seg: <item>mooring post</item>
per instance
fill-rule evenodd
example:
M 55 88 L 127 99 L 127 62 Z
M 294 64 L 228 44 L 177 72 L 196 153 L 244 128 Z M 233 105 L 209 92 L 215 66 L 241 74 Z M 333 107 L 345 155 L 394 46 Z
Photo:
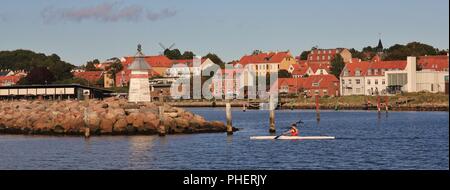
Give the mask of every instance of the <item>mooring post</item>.
M 319 96 L 317 95 L 315 95 L 316 112 L 316 117 L 317 121 L 320 121 L 320 112 L 319 108 L 320 110 L 319 100 Z
M 84 113 L 84 119 L 83 117 L 85 130 L 84 132 L 85 138 L 89 138 L 90 136 L 90 129 L 88 123 L 89 125 L 88 116 L 88 104 L 85 108 Z
M 226 113 L 227 127 L 226 125 L 227 129 L 227 135 L 231 135 L 233 134 L 232 123 L 231 107 L 231 105 L 228 101 L 226 104 Z
M 163 106 L 159 106 L 158 109 L 159 118 L 158 135 L 161 136 L 165 136 L 166 134 L 166 130 L 164 124 L 164 108 Z
M 380 100 L 380 96 L 378 95 L 377 95 L 377 110 L 379 114 L 381 110 Z
M 244 101 L 243 106 L 242 110 L 243 108 L 243 112 L 246 112 L 246 103 Z
M 388 113 L 389 105 L 389 98 L 387 95 L 385 98 L 385 105 L 386 113 Z
M 275 113 L 274 109 L 270 109 L 270 117 L 269 122 L 270 120 L 270 126 L 269 131 L 270 133 L 274 133 L 276 132 L 275 125 Z

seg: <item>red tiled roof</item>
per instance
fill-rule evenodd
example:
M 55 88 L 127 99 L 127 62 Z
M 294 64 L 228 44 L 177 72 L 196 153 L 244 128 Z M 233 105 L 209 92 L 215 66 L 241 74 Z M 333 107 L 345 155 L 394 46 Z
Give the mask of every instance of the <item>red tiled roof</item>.
M 254 55 L 246 55 L 241 58 L 239 62 L 240 64 L 244 65 L 248 64 L 269 63 L 280 63 L 284 58 L 288 57 L 292 57 L 289 52 L 280 52 L 274 53 L 276 52 L 272 52 L 268 53 L 262 53 Z
M 75 72 L 73 73 L 74 77 L 79 78 L 81 78 L 89 81 L 94 83 L 98 81 L 103 75 L 104 72 L 102 71 L 87 71 L 83 72 Z
M 148 64 L 152 67 L 171 67 L 173 63 L 173 61 L 168 58 L 167 57 L 162 55 L 157 55 L 159 56 L 145 56 L 145 59 Z M 126 68 L 134 61 L 134 57 L 130 57 L 125 57 L 125 62 L 123 62 L 124 66 L 124 68 Z
M 447 55 L 441 55 L 437 56 L 424 56 L 418 57 L 417 63 L 421 65 L 422 69 L 426 69 L 440 71 L 448 71 L 449 67 L 449 56 Z
M 328 72 L 330 68 L 330 65 L 329 64 L 313 63 L 308 63 L 308 67 L 310 67 L 315 74 L 318 71 L 316 70 L 322 69 L 326 70 Z
M 347 70 L 348 72 L 348 76 L 355 76 L 355 71 L 358 70 L 360 71 L 360 74 L 361 76 L 365 75 L 370 65 L 371 64 L 367 61 L 363 61 L 355 63 L 350 63 L 345 65 L 344 70 Z M 344 72 L 340 73 L 343 74 Z
M 286 87 L 287 85 L 288 89 L 288 92 L 291 93 L 296 92 L 303 87 L 303 84 L 305 80 L 304 78 L 278 78 L 278 88 L 281 89 Z
M 336 85 L 340 82 L 339 81 L 334 75 L 314 75 L 306 78 L 303 84 L 305 89 L 323 89 L 331 87 Z M 313 84 L 318 82 L 318 86 L 314 86 Z
M 0 86 L 6 85 L 9 84 L 15 84 L 24 76 L 19 76 L 15 75 L 17 76 L 0 76 Z
M 292 73 L 290 74 L 295 75 L 305 75 L 308 69 L 308 67 L 306 63 L 302 63 L 300 64 L 301 63 L 292 65 L 294 69 Z

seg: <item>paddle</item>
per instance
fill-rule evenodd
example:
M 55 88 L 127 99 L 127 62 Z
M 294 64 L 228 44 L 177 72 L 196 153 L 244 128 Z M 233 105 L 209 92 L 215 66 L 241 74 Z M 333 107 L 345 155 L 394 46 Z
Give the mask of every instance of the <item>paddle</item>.
M 288 133 L 290 131 L 287 131 L 283 133 L 282 134 L 275 137 L 274 139 L 277 139 L 282 136 Z

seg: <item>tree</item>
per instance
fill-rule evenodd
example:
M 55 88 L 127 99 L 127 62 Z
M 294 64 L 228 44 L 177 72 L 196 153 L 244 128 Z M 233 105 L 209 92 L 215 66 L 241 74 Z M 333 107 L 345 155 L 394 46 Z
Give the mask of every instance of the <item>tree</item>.
M 66 79 L 53 82 L 53 84 L 76 84 L 85 85 L 89 85 L 89 81 L 85 80 L 87 79 L 78 78 L 74 77 L 75 78 Z
M 39 67 L 43 67 L 48 69 L 52 73 L 55 78 L 55 80 L 59 80 L 68 79 L 73 77 L 71 70 L 76 67 L 69 63 L 62 61 L 58 55 L 54 54 L 47 56 L 41 53 L 36 53 L 32 51 L 28 50 L 15 50 L 13 51 L 0 51 L 0 69 L 11 70 L 23 70 L 29 72 L 35 68 Z
M 331 66 L 330 70 L 331 74 L 335 75 L 338 79 L 340 78 L 340 74 L 345 66 L 344 60 L 343 59 L 341 55 L 337 54 L 336 55 L 332 60 L 331 62 Z
M 22 85 L 40 84 L 44 85 L 45 84 L 52 84 L 55 80 L 55 78 L 53 74 L 47 68 L 43 67 L 37 67 L 33 69 L 32 69 L 28 75 L 20 80 L 19 81 L 18 83 Z
M 185 51 L 181 57 L 181 59 L 193 59 L 195 55 L 192 51 Z
M 219 56 L 213 53 L 208 53 L 208 54 L 202 57 L 202 58 L 206 59 L 208 58 L 213 62 L 216 64 L 218 64 L 221 68 L 225 68 L 225 63 L 221 60 Z
M 123 66 L 119 58 L 115 57 L 108 60 L 112 61 L 112 63 L 108 66 L 106 68 L 107 72 L 112 76 L 114 82 L 116 81 L 116 77 L 117 73 L 118 73 L 123 70 Z
M 308 59 L 308 55 L 309 55 L 311 51 L 303 51 L 300 55 L 300 60 L 307 60 Z
M 412 42 L 405 45 L 397 44 L 396 44 L 387 49 L 386 54 L 385 60 L 405 60 L 407 56 L 415 56 L 434 55 L 438 55 L 440 54 L 440 50 L 429 45 L 420 43 L 421 42 Z
M 292 78 L 291 72 L 290 74 L 287 70 L 279 70 L 278 73 L 278 77 L 281 78 Z
M 262 53 L 262 51 L 260 50 L 254 50 L 252 53 L 252 55 L 257 55 Z
M 181 53 L 179 49 L 175 49 L 171 50 L 170 49 L 166 49 L 164 52 L 164 55 L 170 59 L 173 60 L 181 59 L 182 57 Z
M 86 71 L 98 71 L 99 69 L 94 66 L 101 63 L 100 62 L 98 59 L 93 59 L 95 60 L 89 61 L 87 62 L 85 67 Z

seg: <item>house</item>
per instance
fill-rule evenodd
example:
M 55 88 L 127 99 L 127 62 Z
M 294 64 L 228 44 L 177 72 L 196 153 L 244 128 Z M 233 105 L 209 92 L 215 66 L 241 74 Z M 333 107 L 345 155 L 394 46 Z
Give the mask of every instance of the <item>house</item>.
M 24 76 L 16 75 L 14 76 L 0 76 L 0 86 L 11 86 L 17 84 L 17 82 Z
M 278 81 L 279 94 L 295 94 L 303 92 L 303 84 L 305 80 L 305 78 L 279 78 Z
M 328 75 L 330 72 L 330 67 L 332 67 L 328 64 L 318 63 L 309 63 L 307 64 L 308 70 L 307 68 L 306 73 L 308 76 L 319 75 Z
M 364 78 L 366 72 L 367 72 L 370 63 L 367 61 L 359 61 L 361 62 L 346 64 L 342 71 L 340 75 L 340 93 L 342 96 L 353 95 L 364 95 L 365 86 L 364 85 Z
M 339 89 L 339 80 L 333 75 L 313 75 L 315 76 L 310 76 L 304 79 L 303 86 L 302 86 L 306 95 L 310 97 L 314 96 L 318 96 L 322 97 L 327 96 L 335 97 L 340 95 Z
M 73 74 L 75 78 L 79 78 L 84 79 L 88 81 L 90 85 L 93 85 L 98 84 L 99 80 L 103 78 L 101 77 L 105 77 L 104 76 L 105 71 L 87 71 L 83 72 L 74 72 Z M 102 84 L 101 84 L 102 86 L 104 85 Z
M 408 57 L 407 60 L 385 61 L 381 61 L 378 59 L 373 59 L 370 61 L 364 61 L 346 64 L 341 74 L 341 78 L 340 82 L 341 88 L 341 94 L 345 96 L 350 95 L 387 95 L 399 92 L 413 92 L 426 91 L 435 93 L 440 92 L 445 92 L 445 81 L 448 76 L 448 60 L 443 57 L 437 58 L 423 58 L 421 63 L 417 63 L 417 57 Z M 417 65 L 421 66 L 423 70 L 417 71 Z
M 164 76 L 168 68 L 169 68 L 173 65 L 173 61 L 163 55 L 160 55 L 156 56 L 145 56 L 144 59 L 151 67 L 150 66 L 149 75 L 151 77 L 160 76 Z M 120 58 L 124 69 L 116 75 L 116 79 L 115 83 L 117 87 L 127 86 L 129 82 L 130 78 L 131 71 L 127 69 L 130 64 L 134 61 L 134 57 L 130 56 L 126 57 Z
M 272 52 L 262 53 L 251 55 L 246 55 L 242 57 L 239 61 L 239 65 L 240 64 L 245 67 L 248 67 L 254 71 L 259 75 L 263 75 L 269 72 L 278 72 L 278 70 L 288 70 L 290 66 L 291 65 L 295 65 L 296 61 L 289 51 L 284 51 L 286 52 Z
M 420 66 L 423 71 L 427 70 L 438 71 L 448 71 L 449 69 L 449 56 L 447 53 L 447 55 L 427 56 L 421 56 L 417 58 L 417 62 Z
M 341 55 L 341 56 L 346 64 L 348 61 L 349 63 L 352 58 L 351 52 L 348 49 L 344 48 L 337 48 L 333 49 L 312 49 L 308 55 L 307 61 L 309 62 L 322 63 L 329 64 L 334 58 L 337 54 Z
M 198 57 L 199 58 L 193 59 L 172 60 L 173 62 L 172 66 L 166 70 L 165 75 L 163 76 L 170 77 L 180 77 L 186 75 L 201 75 L 202 70 L 214 64 L 216 64 L 209 59 L 210 58 L 202 59 Z M 199 66 L 195 66 L 198 64 L 193 64 L 196 60 L 200 61 L 198 63 Z

